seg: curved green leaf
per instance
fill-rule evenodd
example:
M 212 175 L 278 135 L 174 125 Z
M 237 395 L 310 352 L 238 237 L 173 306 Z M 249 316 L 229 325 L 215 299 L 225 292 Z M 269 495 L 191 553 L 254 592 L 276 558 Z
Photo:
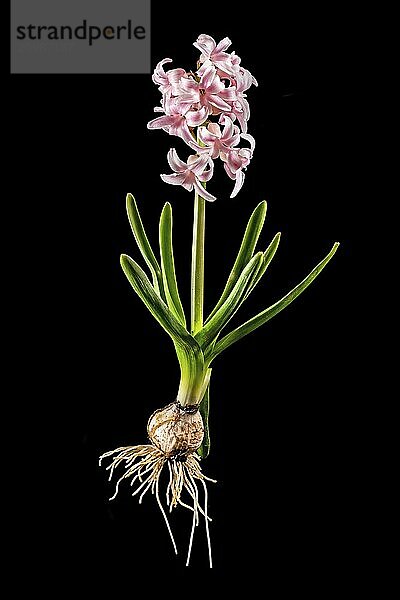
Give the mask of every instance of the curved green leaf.
M 199 331 L 195 338 L 199 343 L 202 348 L 206 348 L 222 330 L 239 307 L 246 295 L 253 282 L 256 275 L 263 262 L 263 253 L 259 252 L 252 258 L 244 269 L 226 300 L 210 320 L 204 325 L 203 329 Z
M 135 199 L 132 195 L 128 193 L 126 199 L 127 212 L 132 231 L 139 249 L 150 270 L 152 277 L 154 287 L 158 295 L 166 302 L 166 298 L 163 285 L 163 281 L 161 269 L 152 249 L 146 234 L 137 206 Z
M 254 210 L 248 222 L 240 248 L 232 270 L 229 276 L 223 292 L 218 302 L 206 321 L 206 323 L 211 319 L 226 300 L 244 269 L 251 259 L 265 220 L 267 209 L 267 205 L 266 201 L 261 201 Z
M 159 297 L 156 293 L 143 270 L 140 267 L 131 257 L 124 254 L 121 257 L 121 265 L 124 272 L 131 285 L 140 298 L 154 317 L 171 337 L 175 344 L 193 354 L 198 355 L 202 354 L 201 350 L 197 342 L 186 330 L 181 324 L 163 301 Z
M 176 278 L 174 262 L 172 235 L 172 206 L 167 202 L 164 206 L 160 217 L 159 234 L 161 262 L 162 275 L 165 293 L 168 306 L 173 313 L 185 328 L 186 324 L 185 316 L 179 295 Z
M 253 290 L 266 271 L 276 252 L 280 242 L 281 234 L 282 233 L 278 232 L 273 239 L 266 250 L 263 255 L 263 261 L 261 266 L 255 278 L 254 282 L 249 290 L 246 295 L 245 300 Z
M 181 369 L 181 380 L 178 395 L 182 404 L 190 404 L 196 401 L 196 397 L 200 390 L 202 383 L 201 375 L 204 371 L 204 355 L 198 343 L 185 329 L 163 301 L 155 292 L 146 275 L 137 263 L 127 255 L 121 255 L 121 266 L 127 278 L 135 291 L 151 313 L 173 340 Z
M 213 359 L 224 350 L 234 343 L 259 327 L 275 316 L 292 302 L 309 286 L 325 267 L 334 255 L 340 243 L 336 242 L 328 254 L 310 273 L 306 278 L 280 300 L 245 323 L 221 339 L 215 346 L 206 358 L 207 364 L 210 364 Z

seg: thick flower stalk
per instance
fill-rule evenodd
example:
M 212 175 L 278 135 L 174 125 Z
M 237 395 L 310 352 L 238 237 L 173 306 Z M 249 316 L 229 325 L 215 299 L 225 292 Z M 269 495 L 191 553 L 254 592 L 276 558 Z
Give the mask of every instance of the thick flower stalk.
M 209 526 L 207 481 L 212 481 L 201 471 L 200 460 L 208 456 L 210 449 L 208 421 L 210 406 L 210 378 L 214 360 L 227 348 L 275 316 L 295 300 L 316 278 L 334 255 L 339 244 L 335 243 L 329 253 L 296 287 L 270 306 L 227 334 L 223 332 L 233 316 L 261 280 L 274 256 L 280 242 L 280 233 L 276 234 L 265 251 L 255 251 L 266 217 L 266 201 L 259 203 L 250 217 L 233 267 L 219 299 L 210 314 L 204 319 L 204 257 L 205 203 L 216 201 L 216 195 L 206 188 L 213 178 L 215 162 L 220 162 L 229 178 L 235 183 L 230 197 L 236 197 L 244 183 L 246 170 L 253 156 L 256 140 L 247 132 L 250 110 L 246 92 L 257 83 L 249 71 L 242 67 L 240 58 L 233 52 L 228 52 L 231 42 L 227 37 L 218 43 L 209 35 L 200 35 L 194 45 L 200 52 L 195 71 L 178 68 L 164 70 L 170 59 L 159 61 L 152 77 L 161 94 L 161 103 L 154 111 L 160 115 L 148 123 L 148 129 L 161 129 L 189 146 L 189 154 L 184 161 L 173 147 L 168 151 L 167 160 L 172 172 L 160 176 L 165 183 L 180 186 L 194 194 L 190 321 L 186 320 L 176 278 L 172 237 L 172 207 L 166 203 L 161 214 L 159 229 L 159 260 L 154 252 L 146 233 L 133 195 L 127 195 L 127 213 L 136 242 L 149 271 L 151 279 L 133 259 L 126 255 L 121 255 L 121 266 L 133 289 L 173 342 L 180 368 L 180 380 L 176 399 L 151 415 L 147 425 L 148 444 L 124 447 L 103 454 L 100 460 L 112 458 L 108 467 L 111 479 L 116 469 L 125 466 L 117 482 L 114 499 L 122 481 L 129 480 L 140 503 L 149 490 L 155 495 L 176 552 L 177 548 L 159 492 L 160 473 L 166 468 L 170 477 L 165 498 L 169 510 L 182 505 L 193 512 L 193 519 L 186 564 L 189 564 L 194 533 L 202 514 L 205 522 L 211 568 L 212 562 Z M 198 484 L 204 490 L 204 503 L 200 502 Z

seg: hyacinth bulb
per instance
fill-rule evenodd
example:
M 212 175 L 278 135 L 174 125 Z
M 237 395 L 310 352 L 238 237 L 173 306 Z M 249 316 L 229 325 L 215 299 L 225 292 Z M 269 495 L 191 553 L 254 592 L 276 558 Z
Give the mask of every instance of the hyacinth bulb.
M 161 409 L 154 412 L 151 416 L 148 422 L 147 429 L 150 440 L 168 458 L 179 458 L 184 459 L 187 455 L 195 452 L 201 446 L 204 436 L 204 427 L 202 418 L 196 407 L 182 408 L 178 403 L 174 402 Z

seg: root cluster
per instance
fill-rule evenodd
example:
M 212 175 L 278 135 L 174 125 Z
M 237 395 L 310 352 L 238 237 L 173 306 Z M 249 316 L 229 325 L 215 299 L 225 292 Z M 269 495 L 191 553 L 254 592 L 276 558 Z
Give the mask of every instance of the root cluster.
M 206 481 L 216 482 L 204 475 L 199 464 L 200 460 L 198 454 L 192 453 L 184 455 L 168 456 L 161 450 L 152 444 L 135 446 L 121 447 L 105 453 L 100 457 L 99 464 L 106 458 L 113 457 L 107 468 L 110 472 L 108 481 L 112 479 L 115 469 L 121 465 L 124 465 L 124 472 L 117 482 L 114 495 L 109 499 L 112 500 L 117 496 L 120 483 L 124 480 L 129 480 L 132 487 L 137 484 L 131 496 L 139 496 L 139 503 L 141 503 L 146 493 L 150 490 L 154 494 L 166 524 L 176 555 L 177 549 L 167 515 L 160 500 L 159 487 L 160 476 L 164 466 L 168 465 L 169 479 L 166 491 L 166 503 L 170 511 L 179 505 L 193 511 L 193 518 L 186 564 L 189 565 L 195 528 L 199 523 L 199 514 L 203 515 L 205 521 L 209 555 L 209 563 L 212 568 L 212 559 L 209 526 L 210 517 L 208 515 L 208 494 Z M 198 481 L 202 484 L 204 491 L 204 507 L 200 506 L 199 498 Z M 184 490 L 189 496 L 190 504 L 184 502 L 181 497 Z

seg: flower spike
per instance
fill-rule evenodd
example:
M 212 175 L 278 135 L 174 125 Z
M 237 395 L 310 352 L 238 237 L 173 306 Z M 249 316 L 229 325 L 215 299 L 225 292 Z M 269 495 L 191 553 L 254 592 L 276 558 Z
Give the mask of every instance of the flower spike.
M 213 160 L 222 159 L 226 174 L 236 182 L 231 197 L 235 197 L 243 185 L 245 177 L 244 171 L 252 158 L 254 147 L 253 138 L 247 134 L 250 109 L 246 92 L 256 81 L 249 71 L 242 67 L 240 57 L 233 52 L 227 53 L 232 41 L 226 37 L 218 43 L 209 35 L 201 34 L 193 45 L 201 52 L 196 72 L 177 68 L 165 71 L 163 66 L 173 61 L 168 57 L 158 63 L 153 74 L 153 80 L 162 95 L 161 105 L 154 110 L 160 115 L 148 122 L 148 129 L 162 129 L 170 135 L 179 137 L 196 154 L 189 156 L 184 166 L 177 166 L 177 160 L 169 153 L 168 161 L 174 173 L 169 175 L 161 175 L 162 181 L 175 185 L 181 185 L 189 191 L 195 189 L 199 196 L 209 201 L 213 201 L 217 198 L 205 189 L 204 183 L 212 178 L 213 170 Z M 238 147 L 241 137 L 251 142 L 251 149 Z

